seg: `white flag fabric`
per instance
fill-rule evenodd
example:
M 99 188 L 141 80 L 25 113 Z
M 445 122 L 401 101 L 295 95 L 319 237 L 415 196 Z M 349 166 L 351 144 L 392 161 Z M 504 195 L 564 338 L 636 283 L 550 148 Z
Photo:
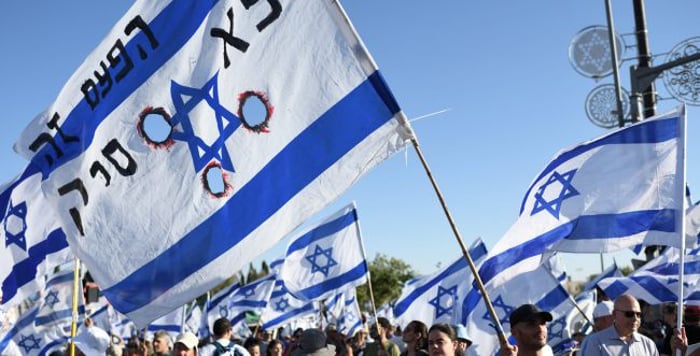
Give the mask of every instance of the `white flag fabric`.
M 171 340 L 175 340 L 179 334 L 183 332 L 184 312 L 184 306 L 179 308 L 178 308 L 165 315 L 160 317 L 148 324 L 147 330 L 152 334 L 160 330 L 166 331 L 169 335 Z
M 0 293 L 0 302 L 4 308 L 19 304 L 33 294 L 45 288 L 45 277 L 54 267 L 70 260 L 73 255 L 69 248 L 65 234 L 58 224 L 58 219 L 41 192 L 41 175 L 28 173 L 29 167 L 21 176 L 0 188 L 0 257 L 0 279 L 2 283 L 2 289 Z
M 286 253 L 279 277 L 288 291 L 303 300 L 313 301 L 327 298 L 341 291 L 361 285 L 367 282 L 368 266 L 363 251 L 362 241 L 355 204 L 351 203 L 317 224 L 311 226 L 292 238 Z
M 582 291 L 594 290 L 598 283 L 602 280 L 606 278 L 617 277 L 623 277 L 623 273 L 618 267 L 616 262 L 613 262 L 613 264 L 607 268 L 597 276 L 593 279 L 585 283 L 582 288 Z
M 208 325 L 213 332 L 213 325 L 217 318 L 225 317 L 230 321 L 233 328 L 237 329 L 241 323 L 245 323 L 245 316 L 247 312 L 252 312 L 258 314 L 262 312 L 268 304 L 272 294 L 276 279 L 275 275 L 271 274 L 242 286 L 235 285 L 230 288 L 219 293 L 211 299 L 208 309 Z
M 59 271 L 48 278 L 47 283 L 39 304 L 39 309 L 34 322 L 37 327 L 52 326 L 57 326 L 62 328 L 66 328 L 67 336 L 70 335 L 70 325 L 72 321 L 72 310 L 73 290 L 74 272 L 68 269 Z M 82 293 L 79 293 L 78 298 L 77 312 L 78 324 L 84 319 L 85 310 Z
M 451 264 L 430 275 L 411 280 L 404 285 L 401 295 L 394 305 L 393 312 L 396 324 L 404 327 L 413 320 L 418 320 L 428 325 L 439 323 L 456 324 L 460 314 L 458 310 L 468 292 L 472 290 L 473 275 L 465 258 L 461 256 Z M 484 243 L 479 239 L 468 249 L 473 262 L 478 266 L 486 255 L 487 251 Z
M 598 286 L 612 299 L 624 294 L 630 294 L 653 305 L 665 302 L 674 302 L 678 301 L 679 274 L 680 260 L 679 250 L 675 248 L 667 248 L 663 253 L 626 277 L 619 277 L 607 278 L 598 282 Z M 700 288 L 700 247 L 691 251 L 685 256 L 684 267 L 684 300 L 688 300 L 691 295 Z
M 59 213 L 72 250 L 85 263 L 111 303 L 140 327 L 199 296 L 257 257 L 347 189 L 371 169 L 404 147 L 413 134 L 391 93 L 337 2 L 272 0 L 266 2 L 165 0 L 161 1 L 138 0 L 66 83 L 55 102 L 26 128 L 14 148 L 42 172 L 42 188 L 51 204 Z M 162 139 L 149 123 L 161 123 L 169 127 Z
M 552 313 L 555 322 L 547 326 L 552 329 L 554 337 L 564 336 L 566 320 L 561 318 L 561 311 L 569 312 L 571 305 L 569 300 L 570 295 L 561 284 L 561 277 L 563 273 L 555 255 L 535 270 L 520 274 L 501 284 L 488 286 L 487 291 L 504 330 L 508 334 L 510 330 L 509 317 L 510 313 L 522 304 L 535 304 L 541 309 Z M 492 355 L 499 349 L 498 337 L 490 316 L 478 292 L 475 288 L 465 300 L 467 314 L 466 319 L 461 322 L 466 325 L 468 334 L 474 342 L 467 350 L 469 355 Z
M 683 180 L 683 162 L 685 122 L 685 108 L 616 130 L 601 137 L 560 152 L 534 180 L 523 200 L 519 217 L 513 225 L 490 251 L 487 259 L 479 270 L 483 283 L 500 283 L 497 279 L 508 280 L 514 275 L 534 269 L 539 265 L 541 254 L 550 249 L 569 252 L 595 253 L 612 251 L 642 243 L 647 244 L 680 246 L 680 236 L 685 186 Z
M 206 314 L 202 312 L 202 307 L 195 302 L 193 304 L 189 310 L 185 319 L 184 327 L 184 331 L 190 332 L 194 334 L 200 339 L 204 339 L 208 338 L 211 334 L 209 331 L 207 323 Z
M 337 331 L 349 337 L 353 336 L 356 332 L 364 327 L 362 320 L 362 315 L 357 300 L 355 287 L 344 291 L 336 295 L 332 298 L 327 299 L 324 303 L 327 311 L 327 322 L 336 326 Z
M 297 298 L 286 289 L 283 281 L 279 279 L 275 281 L 274 288 L 266 308 L 263 311 L 260 317 L 263 324 L 263 329 L 270 330 L 293 322 L 309 315 L 318 315 L 318 308 L 315 302 L 305 301 Z
M 34 322 L 39 313 L 39 307 L 38 305 L 25 312 L 9 330 L 4 335 L 0 335 L 0 355 L 14 355 L 17 350 L 21 351 L 20 355 L 33 356 L 46 355 L 53 351 L 62 350 L 65 343 L 69 341 L 70 330 L 67 334 L 62 328 L 58 327 L 37 326 Z

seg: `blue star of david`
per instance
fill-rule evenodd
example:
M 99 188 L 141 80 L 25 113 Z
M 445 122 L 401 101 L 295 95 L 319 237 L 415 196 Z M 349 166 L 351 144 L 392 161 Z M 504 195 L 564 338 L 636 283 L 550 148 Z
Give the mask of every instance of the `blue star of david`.
M 58 291 L 50 291 L 46 296 L 44 301 L 45 305 L 49 305 L 49 308 L 54 309 L 54 306 L 60 301 L 58 297 Z
M 279 301 L 275 303 L 275 310 L 279 312 L 284 312 L 289 306 L 288 298 L 284 297 L 279 300 Z
M 243 293 L 246 298 L 249 298 L 255 295 L 255 287 L 251 287 L 253 288 L 247 288 L 243 290 Z
M 311 273 L 320 272 L 324 274 L 327 278 L 330 268 L 338 264 L 332 257 L 332 246 L 324 250 L 318 245 L 316 245 L 313 254 L 305 256 L 305 259 L 311 263 L 312 267 Z M 317 262 L 317 258 L 321 256 L 325 257 L 325 262 L 324 266 Z
M 25 234 L 27 227 L 26 221 L 27 211 L 26 201 L 14 206 L 11 200 L 10 201 L 9 207 L 4 218 L 5 246 L 8 247 L 13 243 L 26 252 L 26 243 Z M 22 226 L 12 226 L 18 222 L 20 222 Z M 8 222 L 10 225 L 8 228 Z
M 548 330 L 548 334 L 549 340 L 557 338 L 563 339 L 563 332 L 567 325 L 565 318 L 565 316 L 560 317 L 560 318 L 553 321 L 547 326 Z
M 498 320 L 503 326 L 505 323 L 509 323 L 509 316 L 515 307 L 506 304 L 503 300 L 502 296 L 500 295 L 495 299 L 494 299 L 493 303 L 494 310 L 499 309 L 503 310 L 503 317 Z M 487 321 L 491 321 L 491 317 L 488 311 L 481 317 Z
M 220 317 L 228 318 L 229 311 L 227 306 L 225 305 L 220 305 L 219 308 L 219 313 Z
M 181 125 L 183 132 L 174 131 L 172 136 L 175 140 L 187 142 L 194 163 L 195 171 L 199 172 L 213 160 L 220 162 L 222 168 L 229 171 L 234 172 L 233 164 L 224 143 L 241 124 L 239 118 L 220 104 L 218 93 L 217 73 L 201 88 L 192 88 L 181 85 L 173 81 L 171 85 L 171 96 L 176 112 L 172 117 L 173 127 Z M 212 144 L 207 144 L 202 137 L 197 136 L 192 120 L 212 120 L 211 124 L 215 123 L 219 135 Z M 202 102 L 210 108 L 213 112 L 210 118 L 206 118 L 201 115 L 193 118 L 188 115 Z
M 545 184 L 539 187 L 538 191 L 534 194 L 535 204 L 531 213 L 532 216 L 543 210 L 546 210 L 558 220 L 562 202 L 567 199 L 579 195 L 579 192 L 570 184 L 577 170 L 574 169 L 563 174 L 554 171 Z M 561 190 L 556 198 L 550 201 L 546 201 L 545 192 L 549 186 L 556 182 L 561 183 Z
M 443 288 L 442 286 L 438 286 L 438 291 L 436 296 L 428 302 L 435 308 L 435 317 L 436 319 L 446 314 L 451 316 L 452 309 L 454 304 L 455 303 L 450 303 L 446 306 L 442 303 L 443 299 L 443 296 L 448 296 L 445 299 L 446 302 L 452 301 L 452 302 L 456 299 L 457 291 L 457 284 L 449 288 Z
M 41 339 L 36 338 L 34 335 L 24 336 L 25 335 L 20 335 L 20 341 L 18 344 L 18 346 L 22 347 L 27 354 L 33 349 L 35 348 L 39 350 L 40 350 L 40 343 Z

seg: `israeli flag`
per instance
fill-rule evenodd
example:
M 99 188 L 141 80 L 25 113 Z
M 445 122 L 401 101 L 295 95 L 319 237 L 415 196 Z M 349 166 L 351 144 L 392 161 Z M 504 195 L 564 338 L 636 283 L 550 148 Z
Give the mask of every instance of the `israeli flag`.
M 582 288 L 582 291 L 594 290 L 598 283 L 602 280 L 606 278 L 619 277 L 623 277 L 623 273 L 617 266 L 616 262 L 613 262 L 613 264 L 607 268 L 597 276 L 593 279 L 585 283 Z
M 216 319 L 223 317 L 227 317 L 235 330 L 241 323 L 245 323 L 245 316 L 247 312 L 252 312 L 258 314 L 267 306 L 272 294 L 275 283 L 275 275 L 270 274 L 257 280 L 242 286 L 236 284 L 224 291 L 212 297 L 211 302 L 208 308 L 208 325 L 212 328 Z
M 165 315 L 160 317 L 152 322 L 148 325 L 147 330 L 152 334 L 160 330 L 163 330 L 167 332 L 172 340 L 175 340 L 179 334 L 183 332 L 184 318 L 184 306 L 182 306 Z
M 362 316 L 356 296 L 356 289 L 352 288 L 337 294 L 333 297 L 328 299 L 324 302 L 327 314 L 326 317 L 328 324 L 332 324 L 336 326 L 336 330 L 341 333 L 348 336 L 353 336 L 356 332 L 364 327 L 362 320 Z
M 460 256 L 456 261 L 430 275 L 412 280 L 404 285 L 401 295 L 394 305 L 393 311 L 396 324 L 405 326 L 413 320 L 418 320 L 428 325 L 432 325 L 436 323 L 447 323 L 452 324 L 456 323 L 454 318 L 459 315 L 459 306 L 467 294 L 472 289 L 473 275 L 465 258 Z M 477 267 L 486 255 L 487 251 L 485 245 L 481 239 L 477 239 L 468 250 Z
M 667 248 L 663 253 L 626 277 L 614 277 L 601 280 L 597 285 L 612 299 L 623 294 L 630 294 L 651 304 L 655 304 L 678 301 L 679 274 L 680 262 L 680 251 L 675 248 Z M 690 296 L 700 288 L 700 247 L 691 251 L 685 256 L 683 281 L 685 285 L 683 300 L 696 299 Z
M 517 275 L 501 284 L 488 286 L 487 290 L 495 311 L 507 335 L 510 331 L 509 314 L 522 304 L 535 304 L 541 309 L 552 313 L 554 321 L 547 326 L 551 331 L 550 340 L 552 336 L 563 338 L 565 334 L 566 319 L 563 311 L 569 312 L 571 305 L 571 297 L 562 285 L 560 280 L 564 273 L 556 255 L 550 257 L 535 270 Z M 467 350 L 470 355 L 492 355 L 499 349 L 499 342 L 497 334 L 490 315 L 487 310 L 477 289 L 475 289 L 465 298 L 464 305 L 466 319 L 461 322 L 467 326 L 467 332 L 475 342 Z
M 287 249 L 286 256 L 279 275 L 288 291 L 301 299 L 310 301 L 328 298 L 337 292 L 364 284 L 367 280 L 368 266 L 364 253 L 355 203 L 351 203 L 321 222 L 308 228 L 294 237 Z
M 22 355 L 33 356 L 46 355 L 54 351 L 63 349 L 64 345 L 68 342 L 70 333 L 65 333 L 61 328 L 41 326 L 37 326 L 34 322 L 38 315 L 40 306 L 36 305 L 21 315 L 12 327 L 3 334 L 0 334 L 0 355 Z
M 297 298 L 286 289 L 283 281 L 279 279 L 275 281 L 274 288 L 266 308 L 263 311 L 260 318 L 263 324 L 263 329 L 270 330 L 293 322 L 307 316 L 318 314 L 318 308 L 315 302 L 305 301 Z
M 38 313 L 34 322 L 38 327 L 53 326 L 64 329 L 67 334 L 66 336 L 70 335 L 70 326 L 72 322 L 73 311 L 72 311 L 74 272 L 69 269 L 62 270 L 51 276 L 49 278 L 46 284 L 46 288 L 43 292 L 40 301 Z M 78 324 L 84 318 L 85 310 L 82 293 L 79 293 L 77 310 Z M 83 290 L 80 286 L 79 291 Z
M 569 252 L 598 253 L 613 251 L 641 243 L 648 244 L 681 246 L 680 234 L 683 217 L 683 203 L 685 188 L 683 168 L 685 145 L 685 109 L 681 109 L 616 130 L 601 137 L 560 152 L 535 179 L 528 189 L 521 206 L 520 216 L 515 223 L 495 245 L 480 269 L 481 280 L 486 284 L 492 281 L 497 284 L 525 271 L 534 270 L 539 264 L 543 253 L 550 249 Z
M 414 136 L 391 93 L 337 1 L 299 1 L 175 0 L 154 2 L 142 0 L 135 3 L 67 82 L 54 103 L 27 126 L 14 149 L 33 162 L 28 169 L 40 173 L 48 205 L 57 210 L 73 251 L 83 261 L 116 309 L 129 316 L 139 327 L 198 297 L 256 258 L 354 184 L 364 174 L 401 149 Z M 149 129 L 152 124 L 165 126 L 164 132 Z
M 45 276 L 51 272 L 53 268 L 71 260 L 74 256 L 68 247 L 66 236 L 58 223 L 58 218 L 41 192 L 41 174 L 23 175 L 0 187 L 0 279 L 2 283 L 0 294 L 0 303 L 6 308 L 19 304 L 35 293 L 45 289 Z
M 547 325 L 548 335 L 548 343 L 552 348 L 555 355 L 566 355 L 570 354 L 571 349 L 576 346 L 572 337 L 577 332 L 583 332 L 585 335 L 592 326 L 588 321 L 593 321 L 592 314 L 596 304 L 596 294 L 595 290 L 589 290 L 581 293 L 574 298 L 563 302 L 558 306 L 551 310 L 554 320 Z
M 192 333 L 196 335 L 200 339 L 204 339 L 208 338 L 211 334 L 209 331 L 207 323 L 206 314 L 202 312 L 202 307 L 196 303 L 196 300 L 186 314 L 188 315 L 185 317 L 184 330 Z

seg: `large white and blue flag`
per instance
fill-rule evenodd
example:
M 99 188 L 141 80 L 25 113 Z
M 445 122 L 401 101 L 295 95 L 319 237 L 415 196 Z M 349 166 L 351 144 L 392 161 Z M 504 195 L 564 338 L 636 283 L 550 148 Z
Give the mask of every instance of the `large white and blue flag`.
M 112 305 L 140 326 L 196 298 L 256 258 L 354 184 L 361 176 L 404 147 L 414 134 L 390 91 L 337 1 L 302 1 L 168 0 L 157 1 L 137 0 L 67 82 L 53 104 L 28 125 L 14 149 L 32 161 L 29 170 L 41 173 L 43 191 L 52 208 L 58 210 L 72 250 L 88 267 Z M 168 127 L 161 131 L 150 128 L 159 124 Z
M 351 203 L 317 224 L 312 225 L 293 237 L 288 247 L 278 278 L 284 281 L 284 285 L 288 291 L 303 300 L 319 300 L 327 298 L 341 291 L 358 286 L 367 282 L 368 265 L 366 260 L 361 236 L 357 211 L 355 204 Z
M 683 165 L 685 121 L 685 108 L 618 129 L 601 137 L 562 151 L 556 155 L 529 187 L 521 206 L 519 218 L 490 251 L 479 272 L 483 282 L 499 284 L 522 272 L 533 270 L 540 264 L 542 253 L 552 249 L 561 251 L 595 253 L 612 251 L 642 243 L 647 244 L 681 246 L 680 234 L 683 218 L 684 183 Z
M 571 297 L 562 284 L 564 273 L 556 255 L 548 258 L 545 262 L 532 271 L 519 274 L 498 285 L 490 284 L 487 288 L 493 307 L 506 334 L 510 333 L 509 314 L 522 304 L 536 304 L 540 309 L 550 311 L 553 315 L 554 321 L 547 326 L 553 331 L 549 335 L 560 338 L 566 337 L 566 319 L 564 313 L 569 311 L 572 306 Z M 471 355 L 492 355 L 499 349 L 499 342 L 495 327 L 478 290 L 474 288 L 467 296 L 462 305 L 464 309 L 461 323 L 466 325 L 468 334 L 474 342 L 467 351 Z
M 184 331 L 184 306 L 176 309 L 165 315 L 158 318 L 150 323 L 146 329 L 149 333 L 154 333 L 162 330 L 167 332 L 172 340 L 176 339 L 178 335 Z
M 679 300 L 678 293 L 679 286 L 680 254 L 679 250 L 675 248 L 667 248 L 663 253 L 626 277 L 614 277 L 601 280 L 597 284 L 606 295 L 613 299 L 623 294 L 630 294 L 653 305 L 665 302 L 675 302 Z M 700 288 L 700 247 L 688 252 L 684 259 L 684 270 L 683 279 L 684 287 L 683 300 L 693 300 L 693 304 L 700 302 L 694 295 Z
M 428 325 L 432 325 L 436 323 L 445 323 L 454 324 L 457 319 L 453 319 L 459 314 L 458 309 L 461 302 L 472 289 L 473 275 L 465 258 L 461 256 L 452 263 L 430 275 L 411 280 L 404 285 L 401 295 L 394 305 L 393 310 L 395 321 L 397 325 L 405 326 L 413 320 L 418 320 Z M 482 262 L 487 253 L 486 245 L 479 238 L 469 249 L 470 255 L 477 267 Z
M 0 293 L 0 303 L 5 308 L 21 303 L 31 295 L 45 289 L 46 276 L 53 268 L 70 260 L 73 255 L 69 248 L 65 233 L 60 227 L 57 216 L 41 192 L 41 174 L 21 175 L 0 188 L 0 279 L 2 286 Z
M 274 284 L 274 288 L 267 304 L 260 317 L 263 329 L 271 330 L 278 327 L 288 324 L 314 314 L 318 315 L 319 311 L 317 304 L 320 302 L 307 301 L 297 298 L 286 289 L 283 280 L 277 279 Z

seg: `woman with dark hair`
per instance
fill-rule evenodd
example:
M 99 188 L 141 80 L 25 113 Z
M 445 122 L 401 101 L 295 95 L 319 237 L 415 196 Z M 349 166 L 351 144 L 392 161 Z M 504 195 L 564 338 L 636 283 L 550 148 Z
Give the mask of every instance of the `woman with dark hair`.
M 428 356 L 428 335 L 427 326 L 419 320 L 412 320 L 403 330 L 402 335 L 402 339 L 406 344 L 406 351 L 402 352 L 400 356 Z
M 274 339 L 269 342 L 265 352 L 266 356 L 282 356 L 284 351 L 283 345 L 281 341 L 277 339 Z
M 441 323 L 439 324 L 435 324 L 430 327 L 428 335 L 428 348 L 429 356 L 455 356 L 457 348 L 457 338 L 454 329 L 449 324 Z

